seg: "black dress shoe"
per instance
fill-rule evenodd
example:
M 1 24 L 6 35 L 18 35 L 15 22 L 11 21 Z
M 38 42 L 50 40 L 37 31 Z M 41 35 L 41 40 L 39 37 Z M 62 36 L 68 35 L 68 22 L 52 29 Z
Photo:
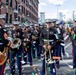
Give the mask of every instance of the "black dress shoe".
M 30 66 L 32 66 L 32 63 L 30 63 Z
M 76 68 L 76 65 L 73 65 L 73 69 Z

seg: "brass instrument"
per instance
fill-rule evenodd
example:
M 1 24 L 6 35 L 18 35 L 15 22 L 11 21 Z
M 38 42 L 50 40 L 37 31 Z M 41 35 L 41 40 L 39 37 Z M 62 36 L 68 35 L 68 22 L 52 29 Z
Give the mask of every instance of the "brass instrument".
M 46 49 L 45 50 L 46 52 L 49 51 L 49 59 L 47 60 L 47 64 L 54 63 L 53 59 L 54 60 L 60 60 L 60 57 L 58 56 L 53 56 L 52 58 L 51 54 L 51 50 L 50 52 L 51 49 L 48 49 L 48 47 L 49 45 L 50 47 L 49 42 L 53 40 L 44 40 L 44 44 L 46 45 Z M 51 47 L 52 47 L 52 46 L 51 45 Z
M 44 43 L 46 46 L 45 52 L 46 50 L 46 52 L 49 51 L 49 59 L 47 60 L 47 64 L 54 63 L 51 56 L 51 50 L 50 52 L 51 48 L 49 49 L 48 50 L 48 46 L 51 46 L 49 44 L 50 40 L 45 40 L 44 38 Z
M 50 55 L 50 60 L 49 61 L 46 61 L 46 54 L 48 51 L 50 52 L 50 50 L 48 49 L 48 46 L 49 46 L 49 40 L 44 39 L 44 45 L 45 46 L 44 49 L 45 49 L 45 52 L 44 52 L 44 58 L 45 58 L 45 75 L 47 75 L 47 65 L 46 65 L 46 62 L 48 64 L 52 62 L 51 55 Z M 49 54 L 50 54 L 50 53 Z
M 36 40 L 38 37 L 36 35 L 32 35 L 32 39 Z M 33 32 L 36 34 L 38 34 L 38 31 L 36 30 Z
M 21 40 L 18 38 L 16 38 L 12 40 L 11 45 L 12 48 L 19 48 L 21 44 Z
M 36 37 L 32 35 L 32 39 L 36 40 Z
M 8 47 L 4 47 L 4 51 L 2 52 L 0 52 L 0 65 L 2 65 L 6 62 L 8 54 Z

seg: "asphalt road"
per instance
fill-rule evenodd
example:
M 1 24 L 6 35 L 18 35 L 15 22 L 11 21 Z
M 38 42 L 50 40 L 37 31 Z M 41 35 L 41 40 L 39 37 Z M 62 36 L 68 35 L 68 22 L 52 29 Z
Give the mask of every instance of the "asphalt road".
M 57 75 L 76 75 L 74 74 L 74 70 L 72 65 L 72 45 L 71 45 L 71 42 L 69 40 L 65 42 L 65 51 L 66 51 L 66 55 L 65 56 L 63 56 L 63 60 L 60 61 L 60 68 L 55 70 L 57 70 Z M 43 64 L 41 63 L 43 61 L 36 59 L 33 60 L 33 66 L 30 66 L 29 64 L 22 66 L 22 75 L 41 75 L 41 65 Z M 12 75 L 10 74 L 10 68 L 9 68 L 9 65 L 7 63 L 6 70 L 5 70 L 5 75 Z M 47 68 L 48 75 L 51 75 L 49 74 L 50 70 L 49 67 Z M 18 75 L 18 72 L 16 68 L 16 75 Z M 17 67 L 16 67 L 17 68 Z

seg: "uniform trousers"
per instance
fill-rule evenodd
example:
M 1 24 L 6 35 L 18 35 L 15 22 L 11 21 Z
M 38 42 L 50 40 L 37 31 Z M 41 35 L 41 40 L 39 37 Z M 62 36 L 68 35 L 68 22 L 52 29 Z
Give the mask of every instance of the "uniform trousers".
M 17 63 L 17 66 L 19 75 L 21 75 L 21 69 L 22 71 L 21 65 L 22 67 L 21 62 L 22 56 L 21 55 L 21 51 L 10 51 L 10 62 L 11 74 L 14 75 L 16 70 L 15 69 L 15 56 L 17 60 L 16 59 Z

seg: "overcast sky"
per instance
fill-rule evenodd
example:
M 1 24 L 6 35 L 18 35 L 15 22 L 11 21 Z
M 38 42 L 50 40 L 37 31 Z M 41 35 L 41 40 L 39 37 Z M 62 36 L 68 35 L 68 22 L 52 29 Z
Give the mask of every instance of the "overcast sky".
M 64 16 L 65 14 L 66 17 L 64 18 L 69 19 L 67 18 L 72 18 L 72 15 L 73 11 L 76 11 L 76 0 L 39 0 L 40 4 L 39 2 L 39 12 L 45 12 L 46 16 L 44 17 L 49 18 L 57 18 L 57 7 L 56 5 L 60 5 L 58 8 L 59 8 L 59 12 L 62 12 Z M 75 13 L 76 15 L 76 12 Z

